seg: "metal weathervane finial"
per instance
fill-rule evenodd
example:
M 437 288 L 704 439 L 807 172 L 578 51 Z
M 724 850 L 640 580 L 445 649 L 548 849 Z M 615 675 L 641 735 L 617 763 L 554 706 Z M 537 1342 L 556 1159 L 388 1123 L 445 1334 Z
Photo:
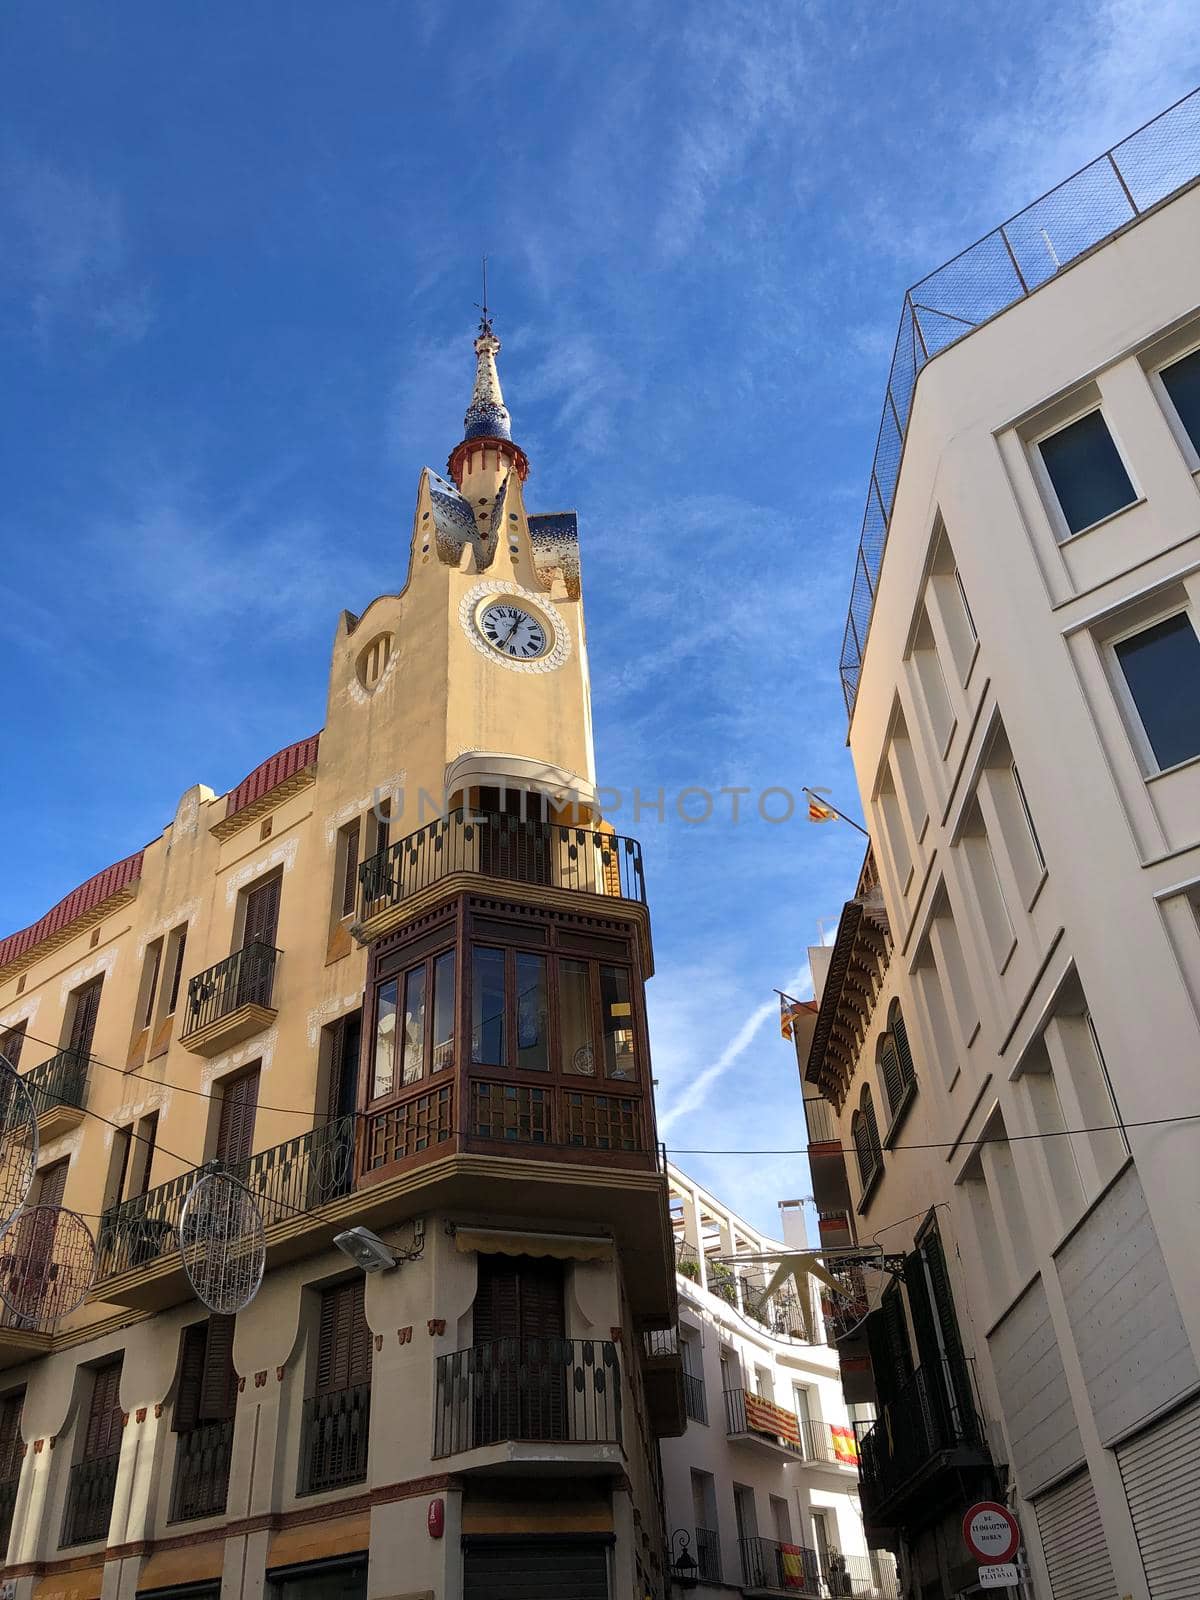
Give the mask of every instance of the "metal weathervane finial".
M 492 322 L 488 302 L 487 277 L 487 257 L 485 253 L 482 257 L 482 303 L 477 303 L 477 309 L 481 310 L 480 329 L 480 334 L 492 334 Z

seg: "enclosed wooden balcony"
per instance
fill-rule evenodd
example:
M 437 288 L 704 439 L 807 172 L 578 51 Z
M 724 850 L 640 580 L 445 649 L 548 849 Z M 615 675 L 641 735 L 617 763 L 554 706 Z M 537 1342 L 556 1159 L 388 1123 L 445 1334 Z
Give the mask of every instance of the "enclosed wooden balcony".
M 685 1432 L 689 1415 L 694 1415 L 685 1398 L 685 1376 L 676 1326 L 668 1329 L 646 1331 L 643 1335 L 642 1373 L 644 1390 L 650 1427 L 656 1437 L 679 1437 Z
M 270 1025 L 277 1013 L 272 1004 L 276 965 L 281 952 L 269 945 L 254 941 L 189 980 L 185 1014 L 180 1040 L 187 1049 L 204 1056 L 215 1056 Z

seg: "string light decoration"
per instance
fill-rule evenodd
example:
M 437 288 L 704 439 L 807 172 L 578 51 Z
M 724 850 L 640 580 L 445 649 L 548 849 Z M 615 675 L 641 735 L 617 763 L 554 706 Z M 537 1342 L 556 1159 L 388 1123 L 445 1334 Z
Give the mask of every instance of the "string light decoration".
M 37 1114 L 28 1089 L 20 1076 L 5 1056 L 0 1055 L 0 1239 L 8 1232 L 27 1200 L 36 1170 L 38 1154 Z
M 0 1237 L 0 1296 L 17 1326 L 49 1328 L 83 1304 L 94 1282 L 97 1263 L 96 1242 L 84 1219 L 75 1212 L 59 1206 L 35 1206 L 22 1211 L 17 1222 Z
M 199 1178 L 185 1200 L 179 1223 L 179 1247 L 183 1266 L 197 1298 L 214 1314 L 232 1315 L 246 1307 L 258 1293 L 265 1267 L 265 1226 L 261 1210 L 249 1190 L 230 1173 L 213 1169 Z

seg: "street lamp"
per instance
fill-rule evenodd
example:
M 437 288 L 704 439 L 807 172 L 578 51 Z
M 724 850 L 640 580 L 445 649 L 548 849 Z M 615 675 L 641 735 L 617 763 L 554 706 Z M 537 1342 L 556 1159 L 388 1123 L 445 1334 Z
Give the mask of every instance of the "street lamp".
M 691 1537 L 687 1529 L 676 1529 L 671 1538 L 671 1554 L 670 1577 L 680 1589 L 689 1590 L 696 1587 L 698 1580 L 698 1565 L 690 1550 Z

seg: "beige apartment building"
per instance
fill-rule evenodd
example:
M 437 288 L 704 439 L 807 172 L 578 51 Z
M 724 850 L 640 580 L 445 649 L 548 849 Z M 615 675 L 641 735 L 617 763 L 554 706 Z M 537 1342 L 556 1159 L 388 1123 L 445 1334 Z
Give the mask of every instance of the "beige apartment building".
M 868 1551 L 859 1508 L 855 1432 L 839 1383 L 837 1352 L 828 1341 L 821 1309 L 810 1279 L 805 1309 L 794 1279 L 767 1295 L 777 1262 L 792 1247 L 760 1233 L 709 1191 L 671 1164 L 668 1171 L 680 1310 L 677 1336 L 685 1388 L 686 1432 L 661 1444 L 671 1571 L 705 1582 L 707 1600 L 790 1595 L 808 1600 L 850 1595 L 866 1600 L 896 1600 L 895 1564 L 886 1553 Z
M 19 1600 L 123 1600 L 167 1594 L 228 1600 L 498 1599 L 530 1591 L 632 1600 L 665 1595 L 658 1436 L 685 1426 L 679 1354 L 650 1336 L 675 1324 L 676 1296 L 666 1177 L 657 1146 L 643 994 L 653 961 L 640 848 L 598 816 L 575 513 L 526 512 L 527 457 L 513 441 L 494 362 L 499 343 L 485 320 L 476 343 L 476 387 L 446 475 L 420 477 L 404 588 L 336 619 L 324 727 L 275 753 L 224 795 L 193 781 L 160 836 L 75 889 L 36 923 L 0 942 L 0 1047 L 21 1071 L 40 1112 L 36 1201 L 71 1207 L 91 1222 L 99 1256 L 88 1303 L 50 1328 L 6 1316 L 0 1329 L 0 1500 L 7 1592 Z M 267 1270 L 258 1296 L 235 1316 L 210 1315 L 194 1296 L 178 1250 L 182 1206 L 208 1163 L 240 1177 L 263 1211 Z M 384 1241 L 384 1269 L 367 1273 L 332 1241 L 357 1225 Z
M 872 1537 L 898 1548 L 907 1594 L 924 1600 L 961 1593 L 970 1562 L 955 1523 L 989 1484 L 1019 1515 L 1030 1593 L 1048 1600 L 1182 1600 L 1200 1592 L 1200 636 L 1200 96 L 1193 96 L 909 292 L 888 394 L 843 661 L 853 758 L 874 850 L 840 926 L 802 1053 L 818 1199 L 846 1238 L 881 1241 L 895 1270 L 866 1273 L 872 1316 L 842 1354 L 849 1393 L 876 1395 L 880 1421 L 860 1432 L 864 1512 Z

